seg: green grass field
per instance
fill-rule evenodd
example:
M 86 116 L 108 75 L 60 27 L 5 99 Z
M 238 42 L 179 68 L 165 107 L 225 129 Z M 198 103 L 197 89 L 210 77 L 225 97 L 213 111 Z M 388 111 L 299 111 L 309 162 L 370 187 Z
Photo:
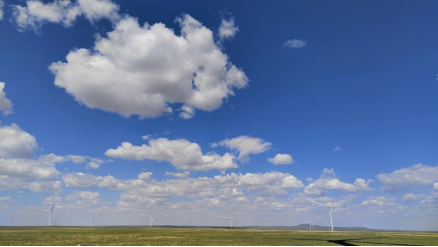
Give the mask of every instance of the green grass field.
M 414 232 L 410 233 L 380 232 L 339 232 L 268 230 L 238 229 L 183 228 L 161 228 L 119 227 L 95 227 L 91 228 L 79 227 L 1 227 L 0 232 L 0 246 L 17 245 L 138 245 L 284 245 L 383 245 L 438 245 L 438 233 L 422 233 Z

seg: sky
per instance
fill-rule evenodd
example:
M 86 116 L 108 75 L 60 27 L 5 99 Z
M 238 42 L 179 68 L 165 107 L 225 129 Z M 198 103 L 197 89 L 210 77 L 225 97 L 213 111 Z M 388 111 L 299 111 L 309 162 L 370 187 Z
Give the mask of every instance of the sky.
M 328 226 L 330 222 L 328 209 L 313 202 L 333 206 L 335 226 L 366 226 L 383 229 L 438 230 L 438 54 L 437 1 L 274 1 L 215 1 L 21 0 L 0 0 L 0 225 L 48 225 L 48 211 L 56 201 L 51 224 L 64 225 L 88 225 L 87 219 L 95 217 L 93 225 L 148 225 L 151 216 L 157 225 L 229 226 L 229 215 L 240 225 L 287 226 L 308 222 Z

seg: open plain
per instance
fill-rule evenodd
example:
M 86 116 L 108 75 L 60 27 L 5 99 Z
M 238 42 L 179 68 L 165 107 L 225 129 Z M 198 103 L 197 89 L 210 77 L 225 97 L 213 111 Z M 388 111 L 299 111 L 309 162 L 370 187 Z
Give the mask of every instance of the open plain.
M 135 227 L 19 227 L 1 227 L 0 232 L 0 246 L 21 245 L 68 245 L 72 246 L 83 245 L 89 246 L 98 245 L 202 245 L 206 246 L 217 245 L 278 245 L 282 246 L 293 245 L 341 245 L 345 246 L 364 245 L 418 246 L 431 245 L 438 245 L 438 233 L 404 232 L 336 232 L 314 231 L 279 230 L 233 229 L 201 228 L 157 228 Z

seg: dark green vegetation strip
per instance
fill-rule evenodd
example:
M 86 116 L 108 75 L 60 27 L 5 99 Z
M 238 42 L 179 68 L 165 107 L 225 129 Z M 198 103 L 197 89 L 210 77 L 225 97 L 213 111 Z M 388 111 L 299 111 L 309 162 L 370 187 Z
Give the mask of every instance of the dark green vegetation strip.
M 19 245 L 71 245 L 152 245 L 283 245 L 342 245 L 346 246 L 361 245 L 386 245 L 399 246 L 410 245 L 414 246 L 425 245 L 438 245 L 438 233 L 423 233 L 411 232 L 401 233 L 369 232 L 334 232 L 267 230 L 232 229 L 186 228 L 163 228 L 95 227 L 91 228 L 71 227 L 2 227 L 0 231 L 0 246 Z

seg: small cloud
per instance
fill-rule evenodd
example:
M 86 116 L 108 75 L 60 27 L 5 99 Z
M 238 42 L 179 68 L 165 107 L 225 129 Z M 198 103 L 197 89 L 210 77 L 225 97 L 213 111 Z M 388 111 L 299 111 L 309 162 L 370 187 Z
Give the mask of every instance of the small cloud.
M 100 164 L 94 161 L 90 161 L 92 162 L 89 162 L 86 166 L 87 171 L 89 169 L 93 169 L 95 170 L 100 168 Z
M 223 19 L 219 29 L 219 36 L 221 40 L 234 37 L 235 35 L 239 30 L 239 28 L 235 25 L 234 18 L 231 18 L 227 20 Z
M 151 172 L 143 172 L 138 175 L 138 179 L 143 180 L 149 180 L 153 173 Z
M 11 101 L 7 98 L 6 97 L 6 93 L 4 92 L 5 84 L 4 82 L 0 82 L 0 111 L 2 111 L 5 116 L 12 113 L 13 105 Z M 0 8 L 1 6 L 1 0 L 0 1 Z M 1 21 L 1 17 L 0 19 Z
M 177 178 L 184 178 L 189 176 L 190 174 L 190 172 L 188 171 L 184 171 L 186 172 L 181 172 L 179 173 L 175 172 L 175 173 L 171 172 L 167 172 L 166 171 L 165 176 L 171 176 Z
M 0 201 L 8 201 L 12 198 L 9 196 L 5 197 L 0 197 Z
M 180 115 L 179 116 L 184 119 L 188 119 L 192 118 L 195 114 L 195 109 L 193 107 L 185 105 L 183 105 L 181 109 L 182 111 Z
M 408 200 L 416 200 L 424 197 L 424 195 L 422 194 L 417 194 L 419 195 L 408 193 L 410 194 L 405 194 L 402 199 L 405 201 Z
M 0 20 L 4 19 L 3 18 L 4 12 L 3 11 L 3 7 L 4 5 L 3 0 L 0 0 Z
M 343 151 L 341 150 L 343 149 L 338 146 L 336 146 L 333 151 L 335 152 L 338 151 Z
M 295 49 L 299 49 L 304 47 L 307 43 L 308 42 L 298 39 L 292 39 L 294 40 L 289 40 L 284 43 L 284 46 L 290 48 Z
M 142 136 L 143 141 L 144 140 L 147 140 L 151 138 L 151 136 L 149 135 L 146 135 Z
M 253 154 L 257 154 L 262 153 L 270 149 L 273 143 L 266 142 L 262 139 L 258 138 L 254 138 L 249 136 L 242 136 L 244 135 L 238 137 L 230 139 L 226 139 L 216 144 L 212 144 L 212 147 L 223 146 L 228 148 L 232 150 L 235 150 L 239 152 L 238 158 L 241 162 L 246 163 L 250 161 L 248 155 Z
M 271 158 L 266 159 L 271 163 L 275 164 L 276 165 L 283 165 L 292 164 L 293 160 L 292 156 L 288 154 L 277 154 L 276 156 L 272 158 Z

